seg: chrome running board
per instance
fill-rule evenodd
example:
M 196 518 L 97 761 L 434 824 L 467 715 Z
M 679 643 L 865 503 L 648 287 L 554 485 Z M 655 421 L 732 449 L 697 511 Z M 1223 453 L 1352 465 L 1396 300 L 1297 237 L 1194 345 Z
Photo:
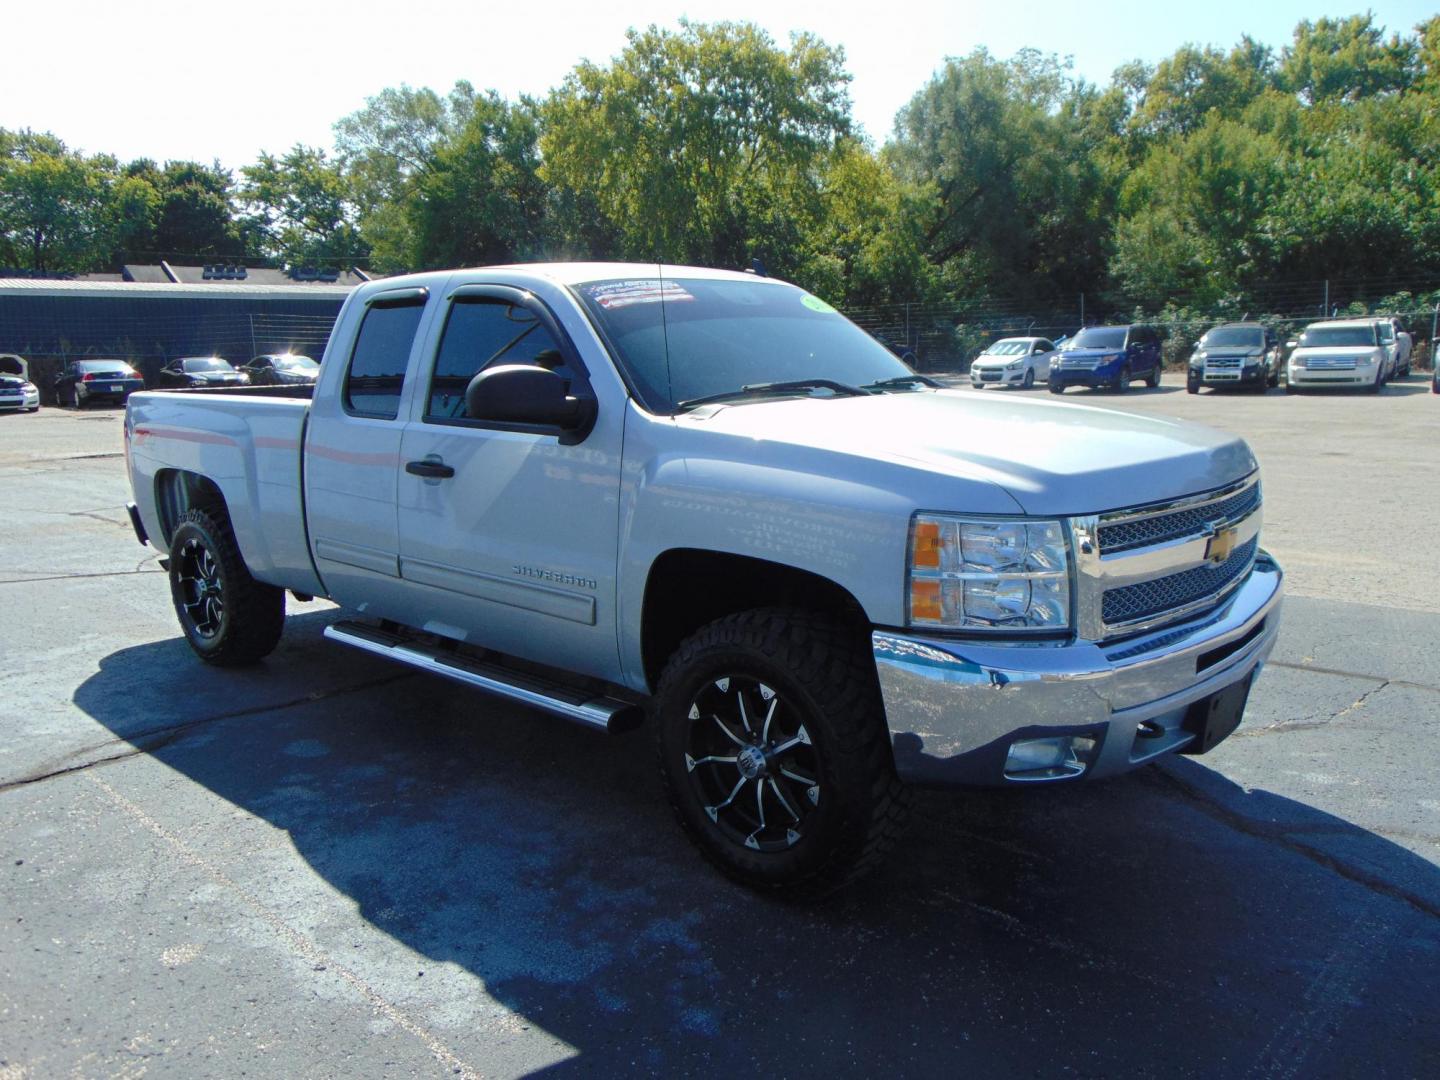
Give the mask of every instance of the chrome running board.
M 638 705 L 613 698 L 591 694 L 493 663 L 461 655 L 429 642 L 356 621 L 344 620 L 325 627 L 324 637 L 433 673 L 578 723 L 613 733 L 630 730 L 643 722 L 643 711 Z

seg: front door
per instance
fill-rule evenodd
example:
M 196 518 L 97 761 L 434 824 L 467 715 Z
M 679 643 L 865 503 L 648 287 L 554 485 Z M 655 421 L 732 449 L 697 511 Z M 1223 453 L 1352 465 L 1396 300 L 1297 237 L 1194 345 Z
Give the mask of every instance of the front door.
M 569 338 L 548 309 L 530 293 L 501 286 L 470 285 L 452 295 L 435 357 L 419 366 L 421 378 L 402 438 L 398 499 L 401 578 L 411 587 L 411 605 L 427 617 L 422 628 L 487 648 L 613 680 L 620 679 L 615 617 L 617 532 L 623 409 L 603 407 L 593 428 L 579 441 L 560 432 L 478 422 L 465 416 L 465 389 L 477 371 L 500 364 L 539 364 L 560 372 L 576 396 L 591 395 L 587 371 Z

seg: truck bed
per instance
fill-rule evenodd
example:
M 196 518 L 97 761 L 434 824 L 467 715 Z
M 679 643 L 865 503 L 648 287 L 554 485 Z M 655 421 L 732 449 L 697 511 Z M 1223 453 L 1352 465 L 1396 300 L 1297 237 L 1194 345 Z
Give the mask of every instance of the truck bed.
M 206 478 L 217 486 L 223 496 L 242 555 L 255 579 L 314 595 L 324 591 L 309 555 L 302 498 L 302 447 L 309 410 L 310 387 L 259 387 L 234 390 L 183 390 L 133 393 L 127 405 L 126 431 L 128 467 L 141 519 L 150 537 L 164 549 L 183 506 L 174 498 L 179 473 Z

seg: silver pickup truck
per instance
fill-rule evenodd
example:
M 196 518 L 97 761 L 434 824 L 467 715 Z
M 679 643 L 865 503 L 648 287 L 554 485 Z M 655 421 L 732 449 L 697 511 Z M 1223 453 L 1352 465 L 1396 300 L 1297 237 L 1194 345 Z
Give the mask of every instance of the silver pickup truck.
M 197 655 L 216 664 L 258 661 L 282 634 L 286 593 L 328 597 L 349 610 L 325 631 L 330 638 L 596 728 L 617 731 L 648 722 L 678 819 L 703 853 L 728 874 L 757 887 L 823 894 L 872 865 L 898 832 L 907 785 L 1058 785 L 1120 773 L 1171 752 L 1202 753 L 1233 731 L 1278 630 L 1282 571 L 1259 546 L 1261 490 L 1254 456 L 1242 440 L 1210 429 L 1053 400 L 1027 401 L 937 388 L 817 297 L 779 281 L 738 273 L 655 265 L 563 264 L 446 271 L 378 281 L 356 288 L 337 319 L 316 386 L 140 393 L 130 398 L 124 429 L 136 535 L 164 550 L 178 620 Z

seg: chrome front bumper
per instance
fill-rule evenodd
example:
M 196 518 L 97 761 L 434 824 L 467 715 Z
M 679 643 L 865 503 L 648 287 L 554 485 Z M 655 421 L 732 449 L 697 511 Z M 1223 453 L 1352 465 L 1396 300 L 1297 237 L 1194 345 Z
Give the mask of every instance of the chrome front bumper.
M 1006 775 L 1007 754 L 1017 741 L 1072 735 L 1097 740 L 1094 753 L 1079 776 L 1092 778 L 1118 774 L 1167 753 L 1183 750 L 1196 739 L 1195 718 L 1212 696 L 1253 676 L 1269 656 L 1278 632 L 1283 572 L 1269 555 L 1261 551 L 1247 579 L 1218 608 L 1194 619 L 1116 642 L 993 642 L 903 635 L 878 629 L 871 636 L 897 771 L 908 782 L 937 785 L 996 785 L 1020 782 Z

